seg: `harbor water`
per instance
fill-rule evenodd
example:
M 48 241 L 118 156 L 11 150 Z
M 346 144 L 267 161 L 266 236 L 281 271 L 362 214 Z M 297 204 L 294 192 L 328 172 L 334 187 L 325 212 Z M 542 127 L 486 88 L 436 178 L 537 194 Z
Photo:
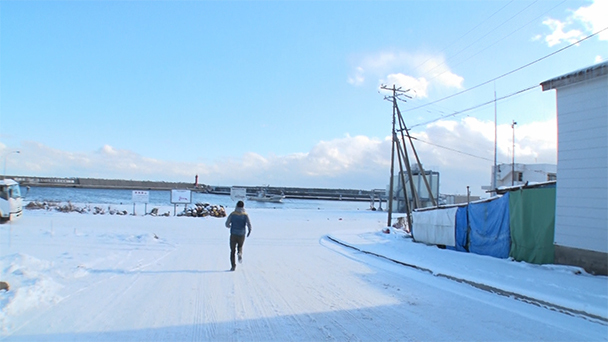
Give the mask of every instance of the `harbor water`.
M 120 205 L 133 204 L 133 190 L 121 189 L 70 188 L 66 187 L 30 187 L 21 189 L 24 204 L 31 202 L 70 202 L 76 204 L 93 204 Z M 282 203 L 271 203 L 252 201 L 246 201 L 246 207 L 253 208 L 284 209 L 335 210 L 365 210 L 370 209 L 370 202 L 294 199 L 284 199 Z M 189 206 L 193 206 L 197 203 L 208 203 L 212 205 L 220 205 L 229 209 L 234 207 L 236 203 L 228 195 L 218 195 L 192 191 L 192 202 Z M 149 210 L 155 206 L 171 206 L 171 190 L 146 190 L 149 194 L 149 200 L 147 206 Z M 178 206 L 184 207 L 184 203 Z

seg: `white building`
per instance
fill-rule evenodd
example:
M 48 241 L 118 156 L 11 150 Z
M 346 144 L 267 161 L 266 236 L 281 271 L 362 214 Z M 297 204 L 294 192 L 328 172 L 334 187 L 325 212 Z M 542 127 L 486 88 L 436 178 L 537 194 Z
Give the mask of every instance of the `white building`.
M 524 164 L 517 163 L 513 164 L 499 164 L 496 168 L 496 179 L 494 176 L 495 170 L 493 165 L 492 168 L 492 177 L 491 181 L 492 185 L 488 186 L 483 186 L 482 189 L 487 190 L 492 190 L 504 187 L 523 185 L 527 183 L 538 183 L 550 181 L 555 181 L 557 177 L 557 165 L 553 164 Z M 495 179 L 497 184 L 493 184 Z
M 556 199 L 555 244 L 555 263 L 577 265 L 598 274 L 608 274 L 608 97 L 608 61 L 542 82 L 543 91 L 555 89 L 557 100 L 558 136 L 558 155 Z

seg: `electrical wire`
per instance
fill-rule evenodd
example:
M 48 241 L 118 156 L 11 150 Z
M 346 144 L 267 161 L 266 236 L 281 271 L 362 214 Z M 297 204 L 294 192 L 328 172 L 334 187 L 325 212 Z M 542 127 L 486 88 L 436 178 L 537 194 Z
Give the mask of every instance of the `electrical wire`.
M 560 3 L 529 21 L 515 30 L 495 41 L 491 44 L 473 54 L 466 59 L 458 63 L 451 66 L 453 68 L 458 66 L 483 52 L 514 34 L 525 27 L 536 21 L 547 13 L 550 12 L 557 7 L 566 2 L 565 0 Z M 451 70 L 446 70 L 441 73 L 434 76 L 428 80 L 429 82 L 442 75 L 450 71 Z M 446 61 L 438 66 L 448 63 Z
M 410 135 L 407 136 L 411 138 L 411 139 L 419 141 L 423 143 L 431 145 L 440 148 L 444 149 L 461 154 L 480 159 L 486 160 L 492 162 L 495 160 L 491 159 L 485 157 L 479 156 L 465 152 L 448 147 L 429 142 L 415 137 Z
M 539 87 L 539 85 L 534 85 L 502 97 L 485 102 L 463 110 L 453 113 L 422 123 L 417 124 L 410 127 L 410 129 L 432 123 L 449 117 L 453 117 L 464 113 L 484 106 L 496 102 L 503 100 L 516 95 L 521 94 L 528 91 Z
M 497 80 L 514 73 L 539 62 L 543 60 L 567 49 L 593 37 L 603 32 L 604 31 L 608 30 L 608 27 L 606 27 L 592 34 L 581 39 L 562 48 L 542 57 L 515 69 L 489 80 L 472 87 L 456 93 L 420 106 L 404 110 L 402 112 L 408 112 L 428 106 L 462 94 Z
M 460 65 L 486 50 L 495 45 L 527 26 L 534 22 L 539 18 L 554 10 L 556 8 L 566 2 L 566 0 L 564 0 L 559 3 L 518 28 L 505 36 L 499 39 L 492 44 L 486 47 L 464 60 L 457 64 L 452 66 L 453 67 Z M 514 2 L 514 0 L 512 0 L 485 19 L 477 25 L 455 40 L 439 52 L 443 52 L 467 35 Z M 534 3 L 524 8 L 491 31 L 492 32 L 518 15 L 522 12 L 526 10 L 538 1 L 535 1 Z M 451 56 L 431 70 L 431 71 L 442 65 L 447 64 L 448 60 L 455 56 L 466 49 L 466 48 Z M 429 82 L 451 71 L 448 69 L 432 77 L 428 80 Z M 422 63 L 413 69 L 417 70 L 433 58 L 429 58 Z M 467 46 L 467 48 L 488 35 L 488 33 Z M 434 110 L 438 111 L 440 116 L 444 116 L 445 114 L 444 110 Z M 427 110 L 428 114 L 432 112 Z M 429 72 L 426 73 L 428 76 Z
M 455 44 L 470 33 L 472 32 L 487 21 L 500 12 L 509 5 L 515 1 L 511 0 L 511 1 L 496 11 L 488 17 L 475 26 L 465 33 L 458 38 L 452 41 L 452 43 L 447 46 L 437 53 L 442 53 Z M 417 70 L 432 59 L 432 57 L 427 59 L 423 62 L 414 68 L 414 71 Z
M 479 41 L 491 34 L 499 28 L 519 15 L 537 2 L 538 0 L 532 3 L 515 14 L 488 32 L 460 50 L 453 55 L 447 58 L 450 59 L 458 55 Z M 428 74 L 439 67 L 447 63 L 445 60 L 444 62 L 437 65 L 433 68 L 427 71 L 426 74 Z M 432 78 L 433 79 L 444 73 L 444 72 Z

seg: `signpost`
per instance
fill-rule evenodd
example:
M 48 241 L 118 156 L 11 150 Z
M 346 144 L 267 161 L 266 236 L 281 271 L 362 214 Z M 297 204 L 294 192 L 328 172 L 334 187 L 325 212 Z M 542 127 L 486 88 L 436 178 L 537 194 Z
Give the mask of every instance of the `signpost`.
M 174 217 L 176 214 L 176 210 L 177 204 L 185 204 L 185 210 L 188 203 L 189 205 L 192 201 L 192 195 L 191 190 L 176 189 L 172 189 L 171 192 L 171 203 L 174 204 Z
M 136 203 L 144 203 L 145 205 L 144 214 L 148 213 L 147 212 L 147 203 L 149 203 L 149 191 L 139 190 L 134 190 L 132 191 L 133 211 L 133 215 L 136 215 L 135 208 Z
M 243 201 L 245 201 L 246 197 L 246 188 L 232 187 L 231 188 L 230 193 L 230 197 L 232 201 L 236 202 L 240 200 Z

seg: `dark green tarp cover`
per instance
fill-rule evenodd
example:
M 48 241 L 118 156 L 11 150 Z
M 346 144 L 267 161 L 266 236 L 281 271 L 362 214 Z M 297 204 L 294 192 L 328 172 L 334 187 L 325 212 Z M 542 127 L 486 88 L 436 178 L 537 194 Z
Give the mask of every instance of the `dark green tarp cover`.
M 554 262 L 554 235 L 555 217 L 556 191 L 555 187 L 524 189 L 515 191 L 511 191 L 509 201 L 511 242 L 510 255 L 515 260 L 538 264 L 550 264 Z

